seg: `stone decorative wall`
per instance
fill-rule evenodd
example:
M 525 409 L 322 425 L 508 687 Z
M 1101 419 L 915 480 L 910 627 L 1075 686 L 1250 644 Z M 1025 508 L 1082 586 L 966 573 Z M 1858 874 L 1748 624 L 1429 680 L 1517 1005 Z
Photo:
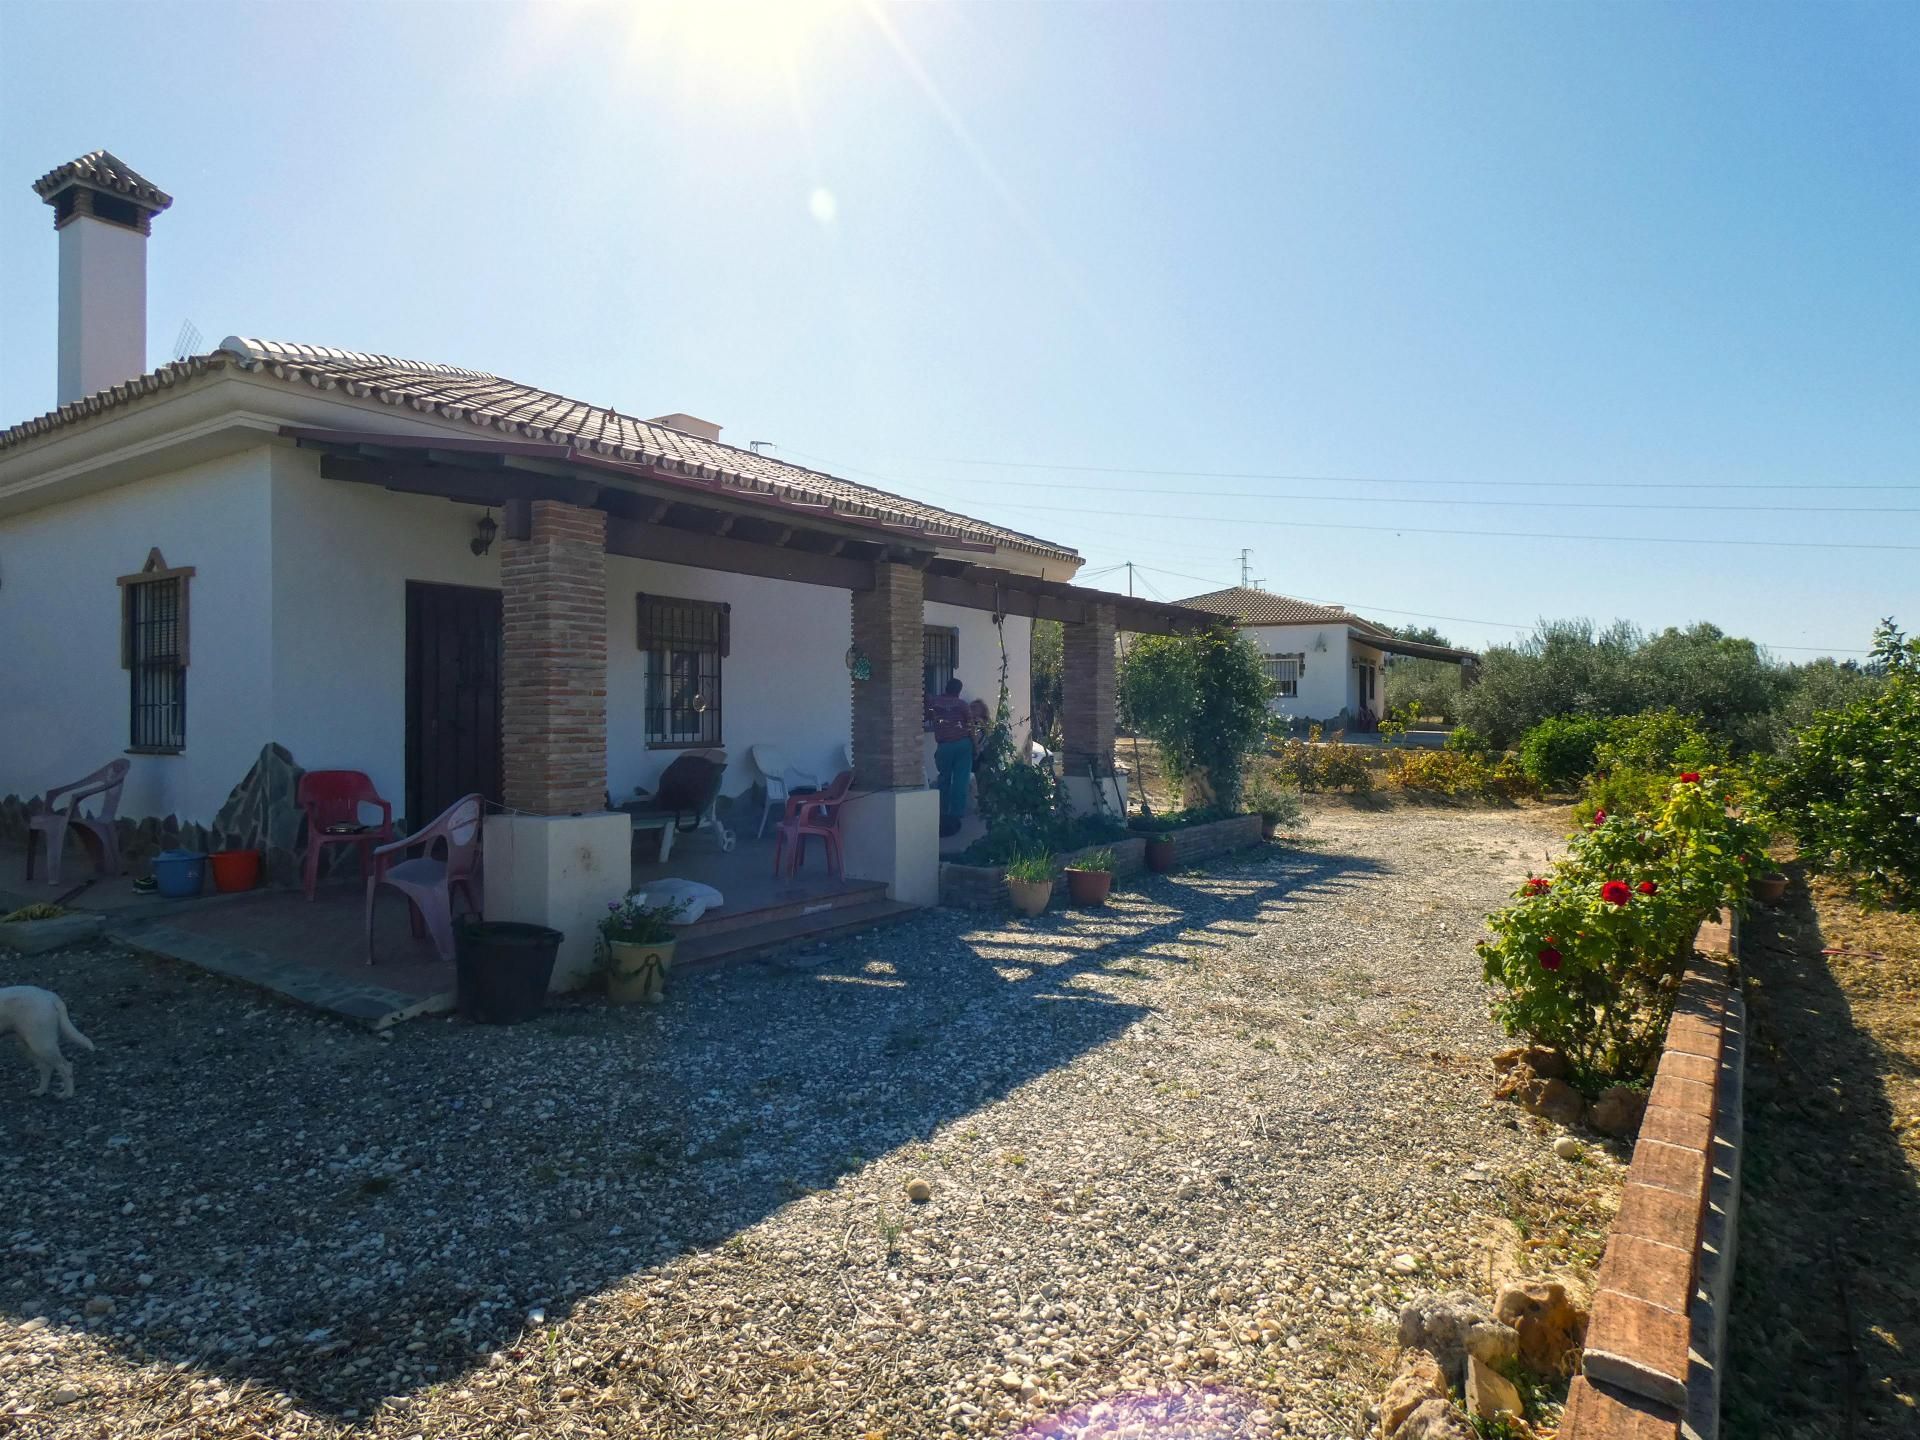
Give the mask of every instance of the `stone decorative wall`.
M 1738 949 L 1737 927 L 1713 922 L 1703 927 L 1695 948 L 1700 952 L 1684 978 L 1597 1281 L 1580 1376 L 1572 1383 L 1560 1440 L 1673 1440 L 1683 1432 L 1707 1440 L 1717 1435 L 1726 1320 L 1733 1270 L 1741 1153 L 1744 1008 L 1731 963 Z
M 300 883 L 304 848 L 304 815 L 297 805 L 298 783 L 304 771 L 284 747 L 270 742 L 228 797 L 210 826 L 173 816 L 119 817 L 116 822 L 123 859 L 130 874 L 144 874 L 152 857 L 164 850 L 180 849 L 210 853 L 230 849 L 261 850 L 265 883 L 290 886 Z M 39 810 L 39 796 L 27 801 L 10 795 L 0 801 L 0 843 L 25 849 L 29 816 Z M 325 851 L 326 875 L 357 874 L 358 852 L 353 846 L 336 846 Z M 92 869 L 75 868 L 68 864 L 75 883 Z
M 923 698 L 924 578 L 922 572 L 907 565 L 878 561 L 873 589 L 852 592 L 852 644 L 870 662 L 870 678 L 853 680 L 851 732 L 857 790 L 919 789 L 926 783 L 923 756 Z
M 595 813 L 603 809 L 606 786 L 607 605 L 606 600 L 605 512 L 554 501 L 534 501 L 530 507 L 530 539 L 503 541 L 501 568 L 503 603 L 502 743 L 506 805 L 537 814 Z
M 1177 863 L 1186 866 L 1261 842 L 1261 821 L 1255 814 L 1196 824 L 1167 833 L 1175 845 Z M 952 908 L 984 910 L 1004 908 L 1009 903 L 1004 866 L 970 866 L 947 861 L 940 866 L 940 904 Z M 1055 862 L 1063 868 L 1091 850 L 1111 849 L 1114 853 L 1116 878 L 1126 878 L 1144 871 L 1147 836 L 1135 834 L 1114 842 L 1056 855 Z M 1058 886 L 1055 897 L 1064 896 L 1065 886 Z

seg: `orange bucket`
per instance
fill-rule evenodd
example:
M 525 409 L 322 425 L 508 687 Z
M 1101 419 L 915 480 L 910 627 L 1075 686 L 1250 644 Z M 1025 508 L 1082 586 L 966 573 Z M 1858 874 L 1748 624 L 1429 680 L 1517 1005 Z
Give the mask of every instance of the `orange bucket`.
M 212 854 L 209 859 L 216 890 L 225 893 L 249 890 L 257 886 L 261 867 L 261 853 L 257 850 L 233 850 Z

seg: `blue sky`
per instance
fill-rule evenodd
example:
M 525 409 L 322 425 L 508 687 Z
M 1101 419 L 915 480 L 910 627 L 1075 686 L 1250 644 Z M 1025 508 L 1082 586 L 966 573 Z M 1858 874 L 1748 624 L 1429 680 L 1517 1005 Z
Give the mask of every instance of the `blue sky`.
M 1173 598 L 1236 580 L 1241 546 L 1270 589 L 1347 604 L 1394 624 L 1429 614 L 1458 643 L 1491 644 L 1541 616 L 1623 617 L 1651 627 L 1705 618 L 1776 646 L 1864 651 L 1877 616 L 1920 620 L 1920 7 L 1905 4 L 935 5 L 873 9 L 849 0 L 653 6 L 11 4 L 0 10 L 0 422 L 52 406 L 55 238 L 30 180 L 88 148 L 109 147 L 177 197 L 150 244 L 150 350 L 159 363 L 189 319 L 211 345 L 235 332 L 478 367 L 642 415 L 685 409 L 787 456 L 1077 545 L 1094 571 L 1133 559 L 1141 587 Z

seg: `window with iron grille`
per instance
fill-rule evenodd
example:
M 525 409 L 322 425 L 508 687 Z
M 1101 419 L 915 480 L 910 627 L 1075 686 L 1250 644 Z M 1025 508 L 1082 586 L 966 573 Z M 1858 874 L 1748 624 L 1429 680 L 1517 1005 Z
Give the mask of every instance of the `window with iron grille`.
M 1275 687 L 1274 692 L 1275 698 L 1295 698 L 1298 694 L 1298 681 L 1304 670 L 1304 654 L 1270 654 L 1262 657 L 1263 668 L 1267 678 Z
M 719 745 L 722 740 L 722 662 L 730 648 L 730 607 L 724 603 L 638 595 L 638 646 L 646 655 L 645 743 L 654 748 L 699 748 Z
M 130 677 L 129 749 L 137 751 L 168 753 L 184 749 L 188 637 L 188 585 L 193 569 L 169 569 L 156 548 L 141 573 L 120 578 L 123 611 L 122 662 Z
M 958 628 L 929 626 L 923 628 L 923 693 L 930 697 L 944 693 L 945 686 L 957 673 Z

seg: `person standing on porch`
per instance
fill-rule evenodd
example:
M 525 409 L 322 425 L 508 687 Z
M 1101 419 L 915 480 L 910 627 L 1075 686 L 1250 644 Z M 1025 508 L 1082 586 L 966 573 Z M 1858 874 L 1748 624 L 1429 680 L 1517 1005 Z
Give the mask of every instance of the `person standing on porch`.
M 969 706 L 961 697 L 962 681 L 956 677 L 946 683 L 943 694 L 928 699 L 925 710 L 926 720 L 934 735 L 936 768 L 939 778 L 941 836 L 951 836 L 959 831 L 966 809 L 974 758 L 974 744 Z

